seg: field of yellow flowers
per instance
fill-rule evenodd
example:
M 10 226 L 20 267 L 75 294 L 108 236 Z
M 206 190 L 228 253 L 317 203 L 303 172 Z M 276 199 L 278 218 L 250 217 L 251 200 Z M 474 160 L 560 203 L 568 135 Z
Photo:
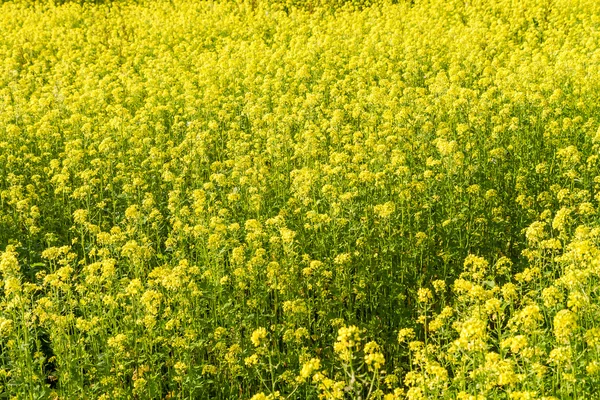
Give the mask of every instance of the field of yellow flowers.
M 544 400 L 600 398 L 600 2 L 596 0 L 408 0 L 345 3 L 341 1 L 118 1 L 102 3 L 13 0 L 0 5 L 0 399 L 361 399 Z

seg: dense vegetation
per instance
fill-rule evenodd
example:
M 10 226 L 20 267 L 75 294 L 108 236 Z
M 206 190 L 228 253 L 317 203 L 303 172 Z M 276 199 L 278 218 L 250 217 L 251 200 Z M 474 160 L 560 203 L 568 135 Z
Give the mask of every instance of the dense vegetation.
M 375 5 L 302 2 L 204 2 L 168 1 L 86 3 L 4 2 L 0 12 L 0 398 L 31 399 L 381 399 L 594 399 L 600 386 L 600 159 L 600 3 L 594 0 L 419 0 Z

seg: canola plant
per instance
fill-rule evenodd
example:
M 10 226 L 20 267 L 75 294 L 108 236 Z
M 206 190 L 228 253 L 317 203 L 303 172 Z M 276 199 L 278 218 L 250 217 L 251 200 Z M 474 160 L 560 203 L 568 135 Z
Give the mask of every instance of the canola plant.
M 600 3 L 595 0 L 410 0 L 343 3 L 322 1 L 116 1 L 99 4 L 11 1 L 0 6 L 0 399 L 382 399 L 525 400 L 592 399 L 600 397 L 600 93 Z

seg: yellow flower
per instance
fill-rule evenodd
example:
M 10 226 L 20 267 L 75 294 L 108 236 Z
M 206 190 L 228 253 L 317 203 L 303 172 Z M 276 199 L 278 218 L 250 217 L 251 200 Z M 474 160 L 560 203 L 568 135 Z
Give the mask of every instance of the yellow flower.
M 404 343 L 408 341 L 414 339 L 415 335 L 414 329 L 410 328 L 404 328 L 399 330 L 397 338 L 399 343 Z
M 522 335 L 518 335 L 504 339 L 501 343 L 501 348 L 509 348 L 513 353 L 517 354 L 524 348 L 528 345 L 528 341 L 526 336 Z
M 204 365 L 202 371 L 202 375 L 212 375 L 216 374 L 218 370 L 217 369 L 214 365 L 206 364 L 208 365 Z
M 12 320 L 4 318 L 5 317 L 0 317 L 0 336 L 5 338 L 9 336 L 13 330 L 14 324 Z
M 477 280 L 481 280 L 485 275 L 488 271 L 489 267 L 489 263 L 483 258 L 470 254 L 465 258 L 464 263 L 464 268 L 465 272 L 469 273 L 472 279 Z
M 531 332 L 537 328 L 539 324 L 543 319 L 540 307 L 536 304 L 530 304 L 525 306 L 520 310 L 510 319 L 509 324 L 513 329 L 522 329 L 526 332 Z
M 120 351 L 124 351 L 124 345 L 127 339 L 126 335 L 121 333 L 109 338 L 107 342 L 108 346 L 116 349 Z
M 19 279 L 15 277 L 9 277 L 4 279 L 4 292 L 7 297 L 14 294 L 19 294 L 21 291 L 21 284 L 20 279 Z
M 351 326 L 347 327 L 341 327 L 338 331 L 338 335 L 336 343 L 334 345 L 334 350 L 343 361 L 349 362 L 352 356 L 352 353 L 356 348 L 361 340 L 360 335 L 360 329 L 355 326 Z
M 530 244 L 535 244 L 539 243 L 546 238 L 545 228 L 546 224 L 540 221 L 534 221 L 526 230 L 525 235 L 527 239 Z
M 485 312 L 488 314 L 495 314 L 500 312 L 501 310 L 501 301 L 496 298 L 492 298 L 487 300 L 484 306 Z
M 252 396 L 250 400 L 268 400 L 268 398 L 265 394 L 261 392 L 261 393 L 256 394 Z
M 469 394 L 463 391 L 460 391 L 457 396 L 457 399 L 460 400 L 484 400 L 485 398 L 485 396 L 481 394 L 477 395 L 475 395 Z
M 321 363 L 319 359 L 317 358 L 311 358 L 311 359 L 304 363 L 302 366 L 298 379 L 301 383 L 305 381 L 321 368 Z
M 7 246 L 5 252 L 2 253 L 0 257 L 0 270 L 5 276 L 15 274 L 17 274 L 20 270 L 16 252 L 14 246 Z M 42 257 L 46 258 L 48 257 L 44 257 L 44 253 L 42 253 Z
M 385 202 L 387 203 L 377 205 L 374 207 L 374 211 L 377 216 L 382 219 L 388 219 L 395 211 L 395 204 L 392 202 Z
M 409 400 L 424 400 L 427 398 L 423 392 L 423 389 L 419 387 L 412 387 L 407 390 L 406 398 Z
M 73 216 L 74 222 L 81 225 L 85 224 L 87 221 L 89 213 L 87 210 L 81 209 L 77 209 L 79 210 L 74 211 Z
M 382 367 L 385 362 L 385 359 L 382 353 L 379 351 L 380 349 L 379 345 L 375 342 L 372 341 L 364 345 L 366 346 L 364 348 L 365 358 L 365 362 L 370 370 L 378 370 Z
M 589 300 L 587 296 L 583 292 L 579 291 L 573 291 L 569 293 L 567 301 L 567 306 L 571 308 L 575 313 L 587 307 Z
M 267 331 L 264 327 L 260 327 L 253 331 L 253 332 L 251 336 L 251 340 L 252 344 L 256 347 L 258 347 L 264 344 L 267 337 Z
M 513 391 L 515 392 L 510 392 L 509 396 L 511 400 L 533 400 L 537 399 L 537 396 L 535 392 L 529 391 Z
M 544 303 L 546 307 L 550 308 L 558 304 L 563 300 L 563 295 L 560 289 L 554 286 L 546 287 L 542 292 L 542 296 Z
M 433 296 L 432 291 L 426 288 L 420 288 L 417 293 L 418 301 L 421 303 L 427 303 L 433 299 Z
M 436 293 L 440 294 L 441 293 L 445 290 L 446 286 L 446 285 L 445 281 L 441 280 L 436 280 L 432 282 L 432 284 Z
M 505 301 L 509 302 L 513 300 L 518 296 L 517 293 L 516 287 L 514 284 L 510 283 L 506 283 L 501 289 L 502 294 Z
M 162 294 L 154 290 L 147 290 L 142 294 L 141 299 L 142 304 L 143 304 L 148 312 L 153 315 L 157 315 L 163 297 Z
M 567 346 L 559 347 L 553 349 L 550 353 L 548 359 L 550 362 L 560 366 L 560 365 L 564 365 L 570 362 L 572 357 L 571 348 Z
M 258 356 L 257 354 L 253 354 L 250 356 L 245 358 L 244 361 L 244 362 L 246 366 L 253 366 L 257 364 L 259 360 Z
M 573 332 L 577 327 L 577 318 L 576 314 L 569 310 L 564 309 L 560 311 L 555 315 L 554 320 L 554 332 L 555 336 L 559 342 L 567 342 L 571 339 Z
M 287 228 L 281 228 L 280 230 L 280 234 L 282 238 L 283 243 L 289 244 L 293 243 L 294 239 L 297 233 Z
M 566 226 L 568 223 L 571 212 L 572 211 L 568 208 L 562 207 L 556 214 L 552 222 L 552 228 L 559 231 L 564 231 Z
M 487 337 L 486 322 L 476 316 L 474 316 L 459 324 L 458 323 L 459 331 L 459 339 L 455 340 L 454 345 L 459 348 L 470 351 L 479 351 L 484 350 L 486 346 Z
M 588 345 L 588 346 L 592 347 L 600 345 L 600 328 L 592 328 L 588 330 L 587 330 L 584 335 L 585 340 Z
M 186 372 L 187 368 L 187 365 L 183 362 L 179 361 L 173 365 L 176 372 L 178 375 L 182 375 Z

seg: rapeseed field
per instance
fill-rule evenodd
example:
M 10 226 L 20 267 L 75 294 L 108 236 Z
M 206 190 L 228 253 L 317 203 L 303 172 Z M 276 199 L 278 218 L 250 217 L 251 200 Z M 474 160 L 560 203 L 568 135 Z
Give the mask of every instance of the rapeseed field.
M 13 0 L 0 3 L 0 399 L 362 399 L 543 400 L 600 399 L 600 2 L 593 0 L 522 0 L 274 1 L 189 1 L 37 2 Z

